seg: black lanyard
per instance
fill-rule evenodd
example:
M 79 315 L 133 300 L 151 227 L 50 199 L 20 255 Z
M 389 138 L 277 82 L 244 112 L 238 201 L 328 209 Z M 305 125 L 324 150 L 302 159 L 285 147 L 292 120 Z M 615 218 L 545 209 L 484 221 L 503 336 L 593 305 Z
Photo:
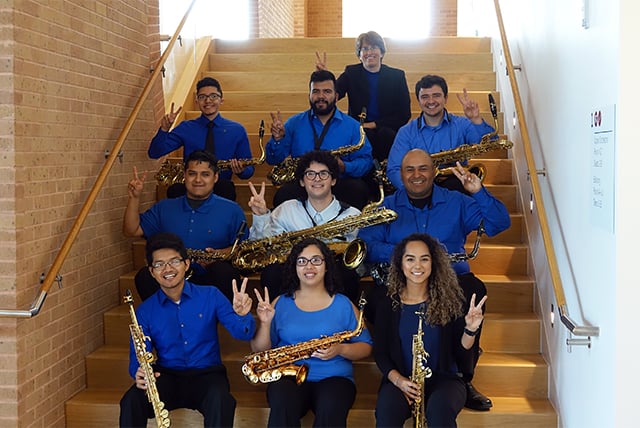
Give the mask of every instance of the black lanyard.
M 308 116 L 311 128 L 313 132 L 314 138 L 314 149 L 319 150 L 330 125 L 335 113 L 336 109 L 335 107 L 331 114 L 331 115 L 327 121 L 324 125 L 320 136 L 318 137 L 313 121 L 312 110 L 309 110 L 309 114 Z
M 351 206 L 347 204 L 340 201 L 338 201 L 340 204 L 340 209 L 337 215 L 328 221 L 325 223 L 327 223 L 334 220 L 342 214 L 346 209 L 350 207 Z M 307 205 L 308 200 L 303 200 L 305 201 L 301 201 L 304 208 L 313 225 L 313 227 L 317 227 L 318 226 L 314 219 L 311 215 L 308 210 Z M 316 211 L 316 213 L 320 213 L 318 212 Z

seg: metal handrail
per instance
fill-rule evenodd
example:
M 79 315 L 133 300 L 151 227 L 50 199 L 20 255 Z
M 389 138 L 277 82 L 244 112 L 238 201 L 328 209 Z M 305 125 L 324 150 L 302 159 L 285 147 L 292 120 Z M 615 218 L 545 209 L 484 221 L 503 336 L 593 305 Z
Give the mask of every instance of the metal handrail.
M 154 83 L 162 72 L 163 67 L 196 1 L 192 1 L 176 30 L 144 88 L 108 157 L 71 228 L 50 269 L 42 282 L 39 293 L 28 310 L 8 309 L 0 309 L 0 317 L 31 318 L 39 313 L 44 303 L 47 294 L 53 284 L 57 279 L 58 273 L 62 266 L 89 213 L 91 208 L 120 152 L 125 140 L 138 116 L 143 104 L 146 100 Z
M 511 57 L 500 7 L 499 0 L 494 0 L 497 18 L 508 76 L 513 96 L 518 121 L 520 125 L 520 132 L 532 189 L 533 197 L 539 207 L 536 211 L 540 227 L 549 266 L 549 270 L 561 321 L 570 332 L 577 336 L 599 336 L 599 326 L 579 326 L 570 318 L 556 256 L 554 249 L 539 182 L 527 126 L 519 90 L 515 75 L 515 69 Z M 587 343 L 579 343 L 590 345 L 590 339 Z

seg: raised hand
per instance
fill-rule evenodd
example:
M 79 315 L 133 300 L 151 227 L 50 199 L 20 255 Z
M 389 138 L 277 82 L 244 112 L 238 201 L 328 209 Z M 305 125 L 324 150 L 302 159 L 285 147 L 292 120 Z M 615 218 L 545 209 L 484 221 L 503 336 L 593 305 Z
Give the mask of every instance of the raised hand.
M 474 100 L 469 98 L 466 88 L 463 88 L 463 95 L 457 94 L 457 97 L 463 108 L 466 117 L 476 124 L 482 123 L 482 119 L 480 115 L 480 111 L 478 103 Z
M 170 112 L 164 115 L 161 120 L 161 129 L 166 132 L 170 130 L 176 118 L 182 110 L 182 106 L 179 107 L 178 110 L 174 111 L 175 105 L 172 101 L 171 105 Z
M 269 323 L 273 318 L 275 314 L 275 310 L 272 304 L 271 305 L 268 289 L 266 286 L 264 289 L 264 298 L 262 298 L 258 289 L 254 289 L 256 296 L 258 302 L 256 312 L 259 320 L 263 323 Z
M 252 300 L 246 292 L 246 288 L 249 278 L 245 277 L 242 282 L 240 290 L 238 290 L 236 280 L 232 279 L 233 301 L 232 303 L 234 312 L 239 315 L 243 316 L 249 313 L 251 309 Z
M 133 179 L 129 181 L 128 186 L 128 193 L 129 197 L 135 198 L 139 198 L 142 192 L 147 173 L 146 170 L 140 178 L 137 169 L 134 165 L 133 170 Z
M 327 70 L 327 56 L 326 52 L 323 52 L 322 55 L 317 51 L 315 52 L 316 56 L 316 64 L 315 66 L 317 71 L 323 70 Z
M 486 301 L 488 297 L 486 294 L 477 305 L 475 304 L 476 294 L 474 293 L 471 298 L 470 303 L 469 309 L 465 317 L 466 328 L 471 331 L 476 331 L 480 326 L 483 320 L 483 316 L 482 307 Z
M 272 136 L 275 140 L 281 140 L 285 135 L 285 130 L 283 121 L 279 109 L 276 114 L 270 111 L 270 115 L 272 120 L 271 130 Z
M 264 196 L 265 196 L 265 182 L 263 181 L 259 192 L 257 192 L 255 187 L 252 182 L 248 183 L 252 195 L 247 205 L 252 209 L 253 214 L 258 215 L 263 215 L 269 212 L 268 210 Z
M 482 183 L 479 177 L 471 172 L 460 164 L 460 162 L 456 162 L 456 166 L 452 170 L 454 174 L 460 181 L 467 192 L 474 194 L 480 191 L 482 187 Z

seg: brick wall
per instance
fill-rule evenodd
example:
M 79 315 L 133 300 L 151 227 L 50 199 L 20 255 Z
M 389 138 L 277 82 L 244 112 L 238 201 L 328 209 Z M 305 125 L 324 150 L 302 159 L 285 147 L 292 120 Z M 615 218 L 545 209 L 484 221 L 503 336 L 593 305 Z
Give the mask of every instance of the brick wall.
M 307 30 L 306 37 L 342 37 L 342 0 L 325 0 L 321 1 L 307 1 Z
M 28 309 L 39 290 L 39 277 L 49 269 L 105 162 L 105 151 L 112 148 L 149 76 L 149 68 L 158 58 L 157 0 L 40 1 L 20 0 L 12 3 L 14 9 L 1 9 L 0 78 L 2 82 L 0 128 L 0 181 L 3 185 L 0 196 L 2 246 L 0 250 L 0 307 L 4 309 Z M 157 125 L 153 110 L 162 97 L 157 84 L 153 96 L 144 105 L 123 147 L 123 162 L 116 161 L 92 207 L 86 207 L 87 218 L 60 271 L 63 288 L 52 286 L 40 315 L 27 319 L 0 318 L 0 427 L 64 427 L 64 402 L 85 387 L 85 356 L 103 343 L 102 313 L 118 303 L 117 283 L 119 276 L 131 269 L 131 245 L 121 234 L 122 215 L 126 200 L 125 187 L 134 164 L 142 171 L 157 167 L 146 157 L 146 147 Z M 146 204 L 152 202 L 155 188 L 147 185 Z

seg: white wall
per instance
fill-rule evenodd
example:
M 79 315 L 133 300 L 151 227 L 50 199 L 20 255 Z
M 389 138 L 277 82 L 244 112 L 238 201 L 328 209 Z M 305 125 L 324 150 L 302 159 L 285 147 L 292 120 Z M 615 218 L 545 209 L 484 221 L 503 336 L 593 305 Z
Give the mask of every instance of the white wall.
M 617 427 L 638 426 L 633 389 L 640 379 L 632 349 L 640 333 L 636 327 L 640 290 L 633 275 L 640 235 L 632 205 L 639 193 L 637 183 L 640 148 L 636 113 L 640 110 L 633 102 L 640 99 L 635 64 L 640 37 L 640 8 L 635 0 L 588 0 L 589 29 L 582 28 L 581 0 L 502 0 L 500 3 L 514 63 L 522 65 L 522 71 L 516 73 L 526 115 L 526 122 L 534 148 L 537 170 L 546 170 L 546 176 L 539 176 L 570 315 L 578 324 L 600 326 L 600 336 L 593 339 L 592 348 L 574 347 L 569 352 L 565 342 L 569 335 L 567 329 L 559 323 L 556 303 L 546 267 L 539 232 L 532 227 L 529 232 L 545 333 L 541 347 L 550 364 L 550 395 L 560 414 L 560 427 Z M 616 112 L 616 167 L 614 175 L 615 213 L 612 232 L 591 220 L 591 144 L 590 111 L 615 104 Z M 522 150 L 515 147 L 517 171 L 527 201 L 526 167 L 520 158 Z M 512 118 L 513 100 L 502 100 L 505 117 Z M 487 29 L 487 19 L 483 18 L 476 26 L 480 35 Z M 501 82 L 507 82 L 504 71 L 498 62 L 496 68 Z M 471 1 L 476 11 L 483 0 L 460 0 L 460 4 Z M 552 328 L 548 314 L 555 307 L 556 321 Z M 493 12 L 493 1 L 486 1 L 483 9 Z M 521 141 L 517 133 L 511 137 L 517 145 Z M 534 222 L 534 216 L 527 213 L 527 219 Z M 509 92 L 508 84 L 500 89 Z

